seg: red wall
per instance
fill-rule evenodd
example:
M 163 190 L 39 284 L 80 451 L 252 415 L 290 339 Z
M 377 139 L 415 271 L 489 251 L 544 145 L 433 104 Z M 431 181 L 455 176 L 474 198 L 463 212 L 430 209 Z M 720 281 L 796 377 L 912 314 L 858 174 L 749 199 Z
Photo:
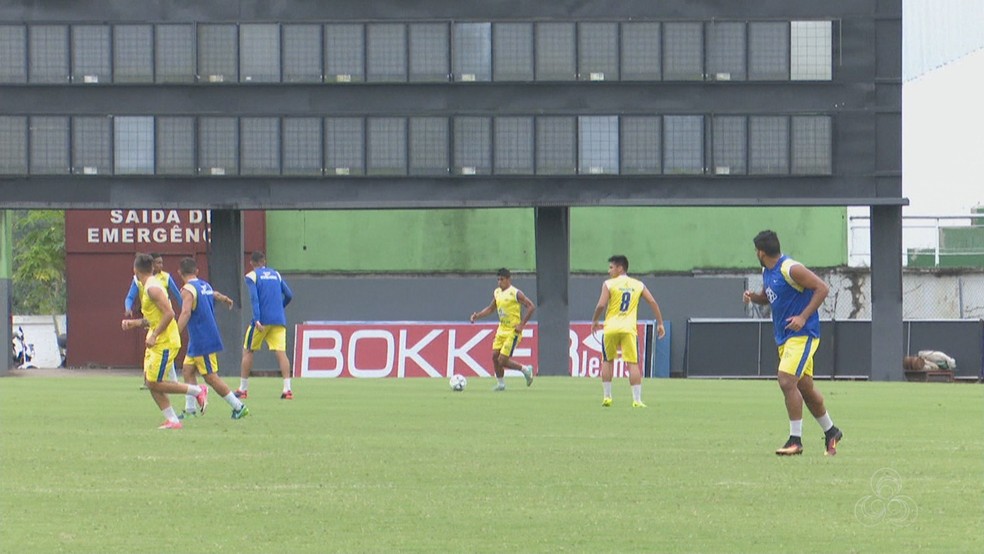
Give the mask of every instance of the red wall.
M 133 259 L 136 252 L 158 252 L 164 255 L 164 270 L 170 273 L 180 288 L 181 282 L 177 269 L 180 258 L 193 255 L 199 263 L 201 277 L 208 279 L 206 232 L 208 213 L 202 210 L 68 210 L 65 213 L 68 340 L 66 366 L 71 367 L 99 366 L 120 367 L 142 367 L 144 334 L 137 331 L 123 332 L 119 324 L 124 317 L 124 300 L 133 277 Z M 265 250 L 265 216 L 263 211 L 243 211 L 244 243 L 244 274 L 248 268 L 249 253 L 255 250 Z

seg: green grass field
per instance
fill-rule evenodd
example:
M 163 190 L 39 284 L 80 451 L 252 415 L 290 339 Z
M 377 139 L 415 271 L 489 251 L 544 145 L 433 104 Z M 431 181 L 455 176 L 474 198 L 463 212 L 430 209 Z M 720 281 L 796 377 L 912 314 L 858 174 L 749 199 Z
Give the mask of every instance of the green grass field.
M 984 552 L 984 387 L 978 385 L 844 382 L 819 382 L 831 414 L 846 435 L 836 457 L 823 457 L 822 434 L 813 419 L 804 420 L 804 455 L 783 459 L 772 454 L 789 432 L 775 381 L 646 380 L 644 394 L 649 409 L 631 409 L 627 381 L 615 382 L 615 407 L 602 409 L 599 380 L 540 377 L 529 390 L 513 378 L 506 393 L 492 393 L 492 380 L 471 379 L 465 393 L 450 393 L 445 380 L 295 380 L 296 401 L 279 401 L 279 379 L 252 379 L 249 419 L 233 422 L 223 401 L 213 395 L 208 415 L 187 423 L 183 431 L 157 431 L 161 417 L 137 377 L 9 378 L 0 380 L 0 548 L 7 552 L 956 552 Z

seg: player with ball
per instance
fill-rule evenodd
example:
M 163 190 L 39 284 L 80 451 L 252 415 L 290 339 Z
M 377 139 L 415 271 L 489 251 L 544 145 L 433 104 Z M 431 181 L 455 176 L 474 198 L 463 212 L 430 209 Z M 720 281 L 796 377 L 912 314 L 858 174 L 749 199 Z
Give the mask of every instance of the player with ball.
M 506 387 L 504 379 L 505 368 L 523 371 L 527 387 L 532 384 L 534 371 L 531 365 L 524 366 L 510 359 L 522 336 L 522 330 L 536 309 L 534 304 L 522 291 L 511 285 L 511 272 L 504 267 L 497 271 L 497 286 L 494 290 L 492 302 L 479 312 L 473 312 L 469 318 L 472 323 L 495 312 L 499 315 L 499 324 L 493 344 L 492 360 L 497 383 L 493 391 L 504 391 Z

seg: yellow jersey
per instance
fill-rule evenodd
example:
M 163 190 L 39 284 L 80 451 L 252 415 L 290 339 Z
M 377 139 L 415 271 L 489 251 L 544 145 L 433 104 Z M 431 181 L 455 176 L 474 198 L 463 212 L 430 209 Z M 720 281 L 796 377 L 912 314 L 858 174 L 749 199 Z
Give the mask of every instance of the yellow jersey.
M 149 323 L 148 336 L 159 325 L 163 318 L 163 314 L 160 309 L 150 297 L 148 291 L 153 288 L 158 288 L 164 293 L 166 299 L 167 289 L 157 280 L 152 278 L 147 281 L 146 286 L 141 289 L 140 299 L 141 303 L 141 311 L 144 317 Z M 153 348 L 156 350 L 175 349 L 180 349 L 181 343 L 175 316 L 171 321 L 166 328 L 164 332 L 159 335 Z
M 521 321 L 521 304 L 518 300 L 517 297 L 520 292 L 516 287 L 511 286 L 504 290 L 498 287 L 494 289 L 493 294 L 497 309 L 500 329 L 508 329 L 512 331 Z
M 153 279 L 157 279 L 162 285 L 165 291 L 168 292 L 169 283 L 171 279 L 170 275 L 167 271 L 162 271 L 152 276 Z M 142 297 L 144 289 L 144 285 L 134 275 L 134 281 L 137 287 L 139 293 Z
M 604 322 L 604 330 L 605 334 L 617 332 L 637 335 L 637 311 L 639 300 L 645 287 L 642 282 L 626 275 L 604 281 L 610 295 Z

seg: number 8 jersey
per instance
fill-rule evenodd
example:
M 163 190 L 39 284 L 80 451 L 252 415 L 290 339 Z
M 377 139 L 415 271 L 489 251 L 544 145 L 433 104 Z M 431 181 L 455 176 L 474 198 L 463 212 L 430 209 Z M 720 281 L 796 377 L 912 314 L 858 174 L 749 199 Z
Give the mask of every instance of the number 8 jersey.
M 642 282 L 626 275 L 622 275 L 618 277 L 606 280 L 605 283 L 610 295 L 608 306 L 604 322 L 604 330 L 605 336 L 614 333 L 625 333 L 637 336 L 637 311 L 639 300 L 646 287 Z

